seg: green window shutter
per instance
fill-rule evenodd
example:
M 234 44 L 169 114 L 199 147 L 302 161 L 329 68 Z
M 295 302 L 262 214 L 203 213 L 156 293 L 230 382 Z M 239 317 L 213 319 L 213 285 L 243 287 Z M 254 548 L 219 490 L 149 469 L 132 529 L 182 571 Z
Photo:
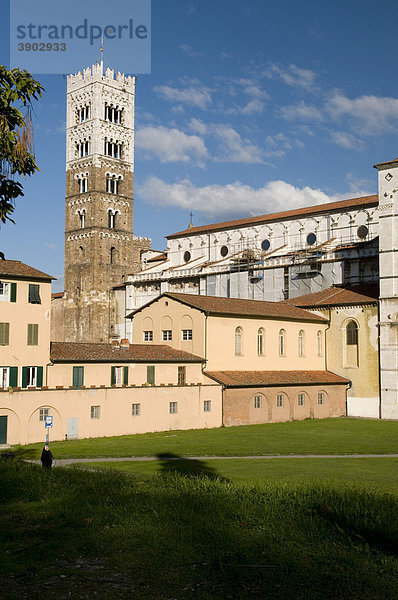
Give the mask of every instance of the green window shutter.
M 26 388 L 27 386 L 27 375 L 28 375 L 27 371 L 27 367 L 22 367 L 22 388 Z
M 128 366 L 124 366 L 123 371 L 123 383 L 124 385 L 128 385 Z
M 38 345 L 38 328 L 39 328 L 38 324 L 28 324 L 27 339 L 27 345 Z
M 11 283 L 11 288 L 10 301 L 15 303 L 16 302 L 17 292 L 17 284 L 14 282 Z
M 0 345 L 9 345 L 9 323 L 0 323 Z
M 150 384 L 155 384 L 155 366 L 151 365 L 149 366 L 147 366 L 147 383 Z
M 41 304 L 40 294 L 39 290 L 40 286 L 36 284 L 29 284 L 29 288 L 28 301 L 30 303 L 37 304 Z
M 10 367 L 9 372 L 9 386 L 12 387 L 17 387 L 18 385 L 18 367 Z
M 43 383 L 43 368 L 44 367 L 40 366 L 38 367 L 37 368 L 36 387 L 42 387 Z
M 116 383 L 116 370 L 114 366 L 112 366 L 111 369 L 111 385 L 115 385 Z
M 73 387 L 78 388 L 79 388 L 83 385 L 84 381 L 84 367 L 76 366 L 77 367 L 73 367 Z

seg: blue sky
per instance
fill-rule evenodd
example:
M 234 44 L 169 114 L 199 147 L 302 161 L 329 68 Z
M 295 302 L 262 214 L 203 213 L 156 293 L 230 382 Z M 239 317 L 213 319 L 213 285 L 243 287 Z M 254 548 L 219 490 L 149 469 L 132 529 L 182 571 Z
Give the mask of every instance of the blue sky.
M 397 157 L 398 97 L 396 34 L 398 22 L 398 3 L 388 0 L 312 1 L 282 0 L 275 2 L 263 0 L 152 0 L 152 72 L 138 77 L 136 92 L 135 205 L 134 234 L 152 237 L 154 249 L 165 248 L 165 235 L 187 228 L 191 209 L 195 225 L 282 210 L 377 192 L 376 172 L 371 166 Z M 59 277 L 54 289 L 62 289 L 64 246 L 65 139 L 65 78 L 61 75 L 37 76 L 47 91 L 35 108 L 35 146 L 40 172 L 24 182 L 25 196 L 17 202 L 16 225 L 8 224 L 0 228 L 0 246 L 8 258 L 19 259 Z M 0 19 L 0 52 L 3 65 L 8 63 L 8 18 Z M 2 2 L 2 14 L 7 15 L 7 2 Z M 103 58 L 107 65 L 106 45 Z M 82 67 L 88 66 L 82 57 Z

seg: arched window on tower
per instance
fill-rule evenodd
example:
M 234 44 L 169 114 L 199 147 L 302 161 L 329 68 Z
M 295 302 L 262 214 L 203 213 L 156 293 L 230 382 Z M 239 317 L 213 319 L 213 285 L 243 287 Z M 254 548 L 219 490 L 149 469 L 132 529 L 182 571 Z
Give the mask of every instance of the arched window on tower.
M 78 179 L 79 191 L 79 193 L 84 193 L 88 191 L 88 178 L 86 177 L 82 177 Z
M 110 249 L 110 264 L 115 264 L 116 258 L 116 248 L 112 246 Z
M 76 212 L 79 217 L 80 221 L 80 228 L 83 229 L 85 228 L 85 223 L 86 209 L 84 208 L 76 211 Z
M 119 211 L 116 211 L 112 209 L 109 209 L 108 212 L 108 228 L 113 229 L 117 228 L 116 227 L 116 216 Z
M 119 184 L 120 178 L 115 176 L 107 175 L 106 182 L 106 190 L 107 192 L 112 194 L 117 195 L 119 191 Z
M 108 138 L 105 138 L 104 143 L 104 154 L 108 156 L 110 156 L 114 158 L 122 158 L 122 147 L 124 145 L 117 140 L 115 142 L 112 138 L 108 140 Z

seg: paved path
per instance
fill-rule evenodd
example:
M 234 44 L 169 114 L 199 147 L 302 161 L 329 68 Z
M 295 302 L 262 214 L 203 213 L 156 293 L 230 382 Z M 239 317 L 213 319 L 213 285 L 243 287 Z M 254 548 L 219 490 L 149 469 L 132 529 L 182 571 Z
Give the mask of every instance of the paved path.
M 92 458 L 80 458 L 56 459 L 56 466 L 65 466 L 76 463 L 109 462 L 121 462 L 125 461 L 138 462 L 146 462 L 168 460 L 214 460 L 256 459 L 264 460 L 275 459 L 326 459 L 363 458 L 398 458 L 398 454 L 342 454 L 324 455 L 316 454 L 290 454 L 288 455 L 234 456 L 186 456 L 165 458 L 159 458 L 155 456 L 129 457 L 114 457 Z M 39 461 L 31 461 L 34 462 L 41 462 Z

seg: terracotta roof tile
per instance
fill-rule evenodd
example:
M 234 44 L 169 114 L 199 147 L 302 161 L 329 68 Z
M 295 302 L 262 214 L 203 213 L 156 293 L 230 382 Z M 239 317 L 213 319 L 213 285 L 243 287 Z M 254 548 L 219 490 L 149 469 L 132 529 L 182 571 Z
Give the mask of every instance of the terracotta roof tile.
M 52 362 L 163 362 L 204 362 L 204 359 L 184 351 L 174 349 L 167 345 L 135 344 L 130 344 L 128 348 L 115 348 L 112 344 L 89 343 L 59 342 L 51 342 L 51 348 L 50 353 Z
M 316 385 L 347 384 L 350 381 L 329 371 L 205 371 L 206 375 L 227 387 L 246 387 L 269 386 Z
M 368 304 L 377 305 L 378 299 L 378 288 L 377 284 L 367 285 L 349 288 L 343 288 L 335 286 L 314 293 L 301 296 L 284 301 L 285 304 L 309 308 L 334 306 Z
M 168 239 L 220 230 L 224 230 L 241 226 L 247 226 L 286 219 L 292 218 L 298 216 L 323 213 L 328 213 L 361 206 L 378 205 L 378 195 L 371 195 L 358 198 L 355 198 L 313 206 L 282 212 L 234 220 L 195 227 L 188 229 L 166 236 Z
M 3 259 L 5 260 L 0 260 L 0 276 L 15 277 L 23 279 L 38 280 L 48 280 L 50 281 L 55 278 L 26 264 L 16 260 L 7 260 Z
M 51 298 L 54 299 L 63 298 L 64 294 L 64 292 L 55 292 L 51 294 Z
M 324 322 L 326 319 L 297 307 L 289 305 L 284 302 L 274 302 L 229 298 L 222 298 L 218 297 L 189 294 L 167 292 L 162 296 L 172 298 L 185 304 L 198 309 L 209 314 L 244 316 L 288 320 L 301 321 Z M 134 312 L 140 311 L 143 307 Z

